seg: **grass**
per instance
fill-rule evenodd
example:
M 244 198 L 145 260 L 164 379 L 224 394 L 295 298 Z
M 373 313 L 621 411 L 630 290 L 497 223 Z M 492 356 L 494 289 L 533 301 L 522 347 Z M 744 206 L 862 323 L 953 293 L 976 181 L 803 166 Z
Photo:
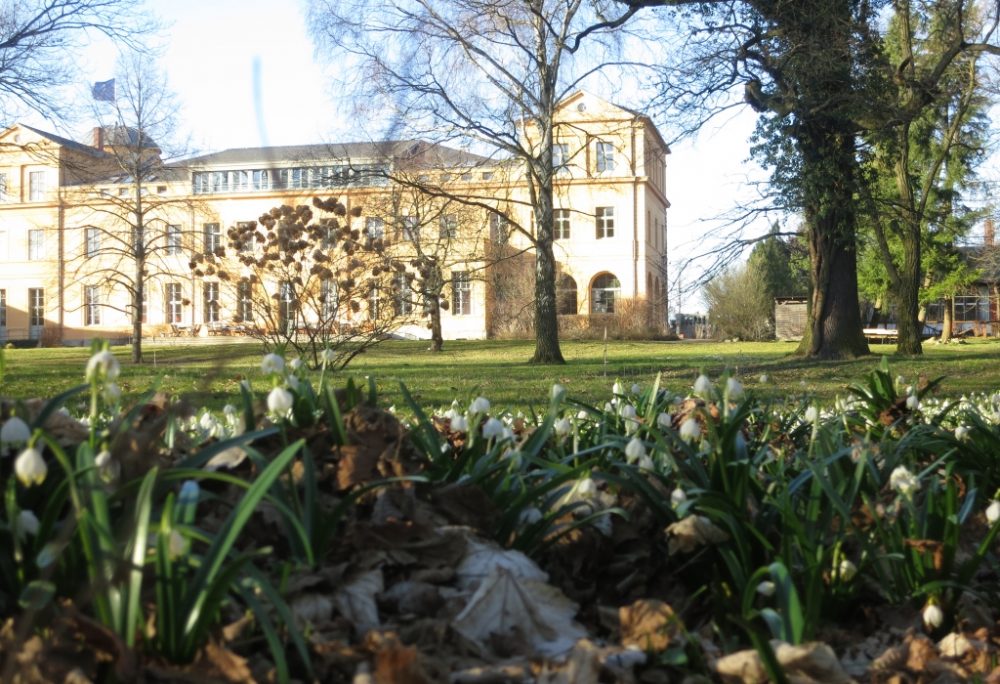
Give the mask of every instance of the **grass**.
M 880 353 L 893 354 L 892 345 L 873 345 L 871 357 L 838 362 L 808 361 L 794 356 L 795 343 L 756 343 L 610 341 L 605 349 L 603 342 L 567 341 L 562 343 L 566 366 L 537 366 L 526 363 L 534 348 L 531 341 L 448 341 L 442 354 L 427 353 L 426 342 L 388 341 L 359 357 L 341 374 L 358 378 L 375 377 L 381 398 L 401 405 L 399 383 L 403 381 L 421 404 L 430 407 L 449 404 L 454 397 L 465 403 L 477 394 L 489 398 L 495 406 L 522 409 L 545 406 L 552 383 L 563 383 L 575 398 L 597 402 L 606 400 L 615 378 L 647 385 L 661 372 L 664 386 L 678 391 L 689 387 L 700 371 L 714 378 L 728 368 L 764 397 L 778 399 L 805 395 L 828 400 L 876 366 Z M 152 386 L 215 408 L 238 394 L 239 382 L 246 377 L 259 392 L 264 390 L 259 369 L 260 348 L 252 344 L 146 346 L 147 363 L 137 367 L 127 363 L 128 348 L 113 349 L 123 364 L 119 383 L 126 398 L 134 398 Z M 931 378 L 944 375 L 943 392 L 950 396 L 979 391 L 990 392 L 1000 389 L 1000 340 L 971 340 L 964 345 L 926 345 L 924 357 L 893 357 L 892 371 L 912 382 L 921 374 Z M 77 348 L 6 350 L 6 374 L 0 382 L 0 395 L 17 398 L 50 396 L 82 382 L 88 350 Z M 763 373 L 770 379 L 763 385 L 758 379 Z

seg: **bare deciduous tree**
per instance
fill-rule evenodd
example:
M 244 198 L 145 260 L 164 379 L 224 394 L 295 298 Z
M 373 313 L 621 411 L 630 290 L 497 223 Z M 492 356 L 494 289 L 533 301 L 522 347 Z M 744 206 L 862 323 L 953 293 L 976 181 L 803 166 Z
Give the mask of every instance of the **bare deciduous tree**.
M 553 147 L 557 104 L 600 70 L 615 62 L 616 29 L 638 10 L 607 0 L 520 0 L 489 4 L 474 0 L 313 0 L 311 4 L 312 29 L 323 45 L 345 50 L 363 68 L 365 88 L 376 90 L 378 107 L 392 108 L 393 136 L 403 131 L 440 140 L 461 138 L 481 145 L 505 160 L 510 177 L 524 183 L 534 223 L 514 226 L 533 243 L 535 256 L 534 325 L 536 344 L 532 362 L 563 363 L 558 338 L 555 259 L 553 252 Z M 452 195 L 457 199 L 485 207 L 496 203 L 473 195 Z M 362 95 L 370 106 L 371 91 Z

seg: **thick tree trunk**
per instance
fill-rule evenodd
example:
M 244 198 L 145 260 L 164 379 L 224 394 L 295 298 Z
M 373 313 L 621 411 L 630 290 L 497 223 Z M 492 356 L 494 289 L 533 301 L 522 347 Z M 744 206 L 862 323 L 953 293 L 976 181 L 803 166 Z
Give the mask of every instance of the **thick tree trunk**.
M 857 282 L 856 221 L 853 192 L 855 164 L 854 136 L 846 127 L 830 119 L 801 123 L 798 133 L 798 143 L 802 157 L 803 197 L 809 236 L 813 288 L 809 310 L 809 325 L 799 351 L 808 356 L 820 358 L 851 358 L 869 353 L 861 321 Z
M 916 236 L 910 234 L 904 241 L 904 262 L 898 289 L 892 291 L 895 299 L 898 337 L 897 353 L 909 355 L 922 355 L 921 331 L 922 327 L 918 319 L 919 313 L 920 257 L 919 226 L 916 226 Z
M 441 323 L 441 313 L 439 297 L 435 296 L 430 298 L 429 305 L 430 311 L 431 339 L 431 343 L 428 350 L 432 352 L 441 352 L 443 349 L 443 339 Z
M 943 308 L 942 325 L 940 339 L 942 342 L 946 342 L 950 340 L 952 336 L 953 326 L 953 311 L 954 305 L 952 297 L 945 297 Z
M 557 308 L 555 285 L 556 270 L 553 249 L 553 198 L 551 164 L 550 160 L 548 171 L 537 174 L 540 180 L 536 193 L 535 294 L 534 320 L 536 347 L 531 363 L 558 364 L 565 363 L 559 346 Z M 549 139 L 543 145 L 551 157 L 551 126 L 547 132 Z

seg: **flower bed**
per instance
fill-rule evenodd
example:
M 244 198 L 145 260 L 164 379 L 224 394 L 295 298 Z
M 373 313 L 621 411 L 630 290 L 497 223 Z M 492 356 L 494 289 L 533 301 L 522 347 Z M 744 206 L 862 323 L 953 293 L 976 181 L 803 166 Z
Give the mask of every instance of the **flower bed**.
M 260 371 L 218 415 L 151 392 L 135 406 L 120 406 L 118 361 L 107 350 L 96 350 L 84 372 L 86 383 L 49 401 L 4 401 L 0 465 L 5 497 L 0 519 L 0 638 L 4 675 L 31 681 L 162 679 L 349 681 L 366 673 L 377 681 L 675 681 L 687 676 L 726 681 L 883 681 L 996 676 L 997 535 L 1000 530 L 1000 395 L 938 399 L 938 381 L 894 379 L 885 363 L 830 406 L 760 402 L 734 377 L 698 377 L 691 389 L 615 384 L 604 406 L 583 404 L 557 384 L 542 415 L 500 412 L 484 397 L 432 411 L 411 401 L 397 411 L 380 407 L 373 385 L 333 387 L 325 368 L 313 376 L 296 360 L 268 354 Z

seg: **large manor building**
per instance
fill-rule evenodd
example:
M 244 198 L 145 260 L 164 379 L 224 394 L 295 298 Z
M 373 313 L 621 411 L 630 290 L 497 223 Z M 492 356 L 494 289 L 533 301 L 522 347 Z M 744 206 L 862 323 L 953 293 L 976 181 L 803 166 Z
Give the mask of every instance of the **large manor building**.
M 533 215 L 522 165 L 478 156 L 445 146 L 415 141 L 231 149 L 175 162 L 161 162 L 156 144 L 129 128 L 97 129 L 86 144 L 17 123 L 0 134 L 0 340 L 38 340 L 44 344 L 77 344 L 96 337 L 124 340 L 133 333 L 133 316 L 141 316 L 144 336 L 240 331 L 251 325 L 266 325 L 248 293 L 256 280 L 240 276 L 240 256 L 252 255 L 253 244 L 225 251 L 235 230 L 254 230 L 259 217 L 280 205 L 311 205 L 314 197 L 337 198 L 348 211 L 340 220 L 358 236 L 381 241 L 405 263 L 417 263 L 410 251 L 422 236 L 444 278 L 441 326 L 444 338 L 479 338 L 524 332 L 534 291 Z M 560 105 L 555 136 L 554 254 L 557 266 L 557 304 L 562 324 L 583 326 L 627 313 L 654 330 L 666 327 L 667 239 L 666 157 L 670 151 L 650 118 L 580 90 Z M 397 300 L 393 330 L 407 336 L 428 337 L 425 307 Z M 194 265 L 206 253 L 233 261 L 230 269 Z M 380 306 L 372 298 L 349 313 L 360 321 Z M 143 226 L 142 272 L 136 263 L 135 226 Z M 142 280 L 141 307 L 130 295 Z M 531 145 L 530 126 L 525 126 L 523 141 Z M 285 297 L 283 284 L 273 300 Z

